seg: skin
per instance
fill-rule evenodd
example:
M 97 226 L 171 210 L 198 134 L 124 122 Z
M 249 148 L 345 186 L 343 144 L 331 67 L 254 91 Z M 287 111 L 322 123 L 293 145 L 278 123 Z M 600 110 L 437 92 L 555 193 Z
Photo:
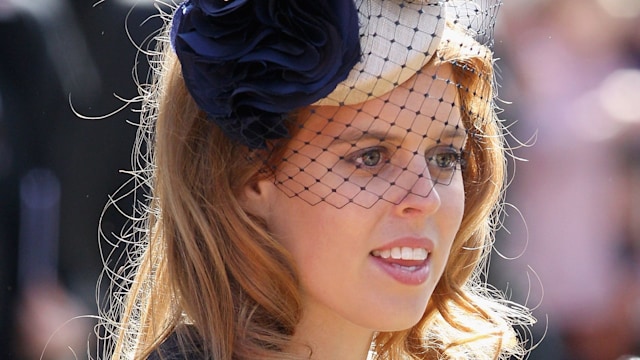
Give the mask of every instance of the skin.
M 428 68 L 385 96 L 354 107 L 316 107 L 303 113 L 304 126 L 290 142 L 288 154 L 273 179 L 260 180 L 246 187 L 243 202 L 248 211 L 264 219 L 269 229 L 294 258 L 300 275 L 304 310 L 302 321 L 295 330 L 294 343 L 302 345 L 294 350 L 306 355 L 311 347 L 314 359 L 365 359 L 373 334 L 377 331 L 396 331 L 410 328 L 421 319 L 433 291 L 444 270 L 454 238 L 459 228 L 464 209 L 464 188 L 457 158 L 466 138 L 456 101 L 457 88 L 441 79 L 451 79 L 451 66 L 447 64 L 437 68 Z M 424 276 L 409 283 L 399 281 L 388 273 L 372 253 L 377 250 L 389 248 L 394 241 L 430 244 L 429 264 Z M 333 169 L 328 176 L 326 168 Z

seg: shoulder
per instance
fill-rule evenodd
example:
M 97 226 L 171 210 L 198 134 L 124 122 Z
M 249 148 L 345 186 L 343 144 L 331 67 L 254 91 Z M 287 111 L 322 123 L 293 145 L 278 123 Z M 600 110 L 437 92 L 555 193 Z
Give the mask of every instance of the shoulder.
M 199 337 L 194 330 L 189 327 L 183 327 L 178 329 L 177 329 L 157 348 L 151 353 L 147 360 L 213 360 L 210 358 L 205 358 L 202 348 L 202 343 Z

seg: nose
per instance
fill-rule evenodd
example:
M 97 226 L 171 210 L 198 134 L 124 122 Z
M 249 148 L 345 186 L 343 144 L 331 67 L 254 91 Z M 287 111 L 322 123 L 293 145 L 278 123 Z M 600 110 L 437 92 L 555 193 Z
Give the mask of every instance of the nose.
M 411 186 L 405 187 L 406 191 L 403 197 L 396 207 L 398 216 L 407 217 L 425 217 L 433 214 L 441 207 L 441 198 L 436 184 L 431 178 L 427 167 L 425 166 L 422 172 L 418 174 L 409 172 L 406 169 L 404 176 L 408 178 L 412 178 Z

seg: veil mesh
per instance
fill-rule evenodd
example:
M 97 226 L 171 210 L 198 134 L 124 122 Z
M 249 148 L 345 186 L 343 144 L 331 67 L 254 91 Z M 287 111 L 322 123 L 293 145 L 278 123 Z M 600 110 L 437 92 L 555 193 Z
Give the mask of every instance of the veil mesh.
M 464 166 L 465 161 L 464 148 L 467 132 L 461 120 L 460 107 L 456 98 L 458 87 L 450 81 L 443 68 L 418 72 L 415 78 L 393 90 L 391 94 L 357 105 L 346 105 L 341 107 L 313 108 L 298 116 L 304 118 L 303 124 L 291 140 L 281 164 L 274 177 L 277 185 L 289 196 L 296 196 L 312 204 L 325 202 L 339 208 L 351 203 L 367 208 L 382 200 L 397 204 L 411 194 L 427 198 L 436 184 L 448 185 Z

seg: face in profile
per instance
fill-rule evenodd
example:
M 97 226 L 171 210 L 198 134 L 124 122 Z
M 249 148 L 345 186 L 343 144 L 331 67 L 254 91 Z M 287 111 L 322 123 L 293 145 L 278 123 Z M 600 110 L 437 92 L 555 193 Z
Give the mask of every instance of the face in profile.
M 466 133 L 459 110 L 456 84 L 448 81 L 453 74 L 449 64 L 438 67 L 429 67 L 383 97 L 355 106 L 309 108 L 301 114 L 303 126 L 290 141 L 285 155 L 273 178 L 262 180 L 246 190 L 249 210 L 264 219 L 270 231 L 291 254 L 299 271 L 305 317 L 375 331 L 394 331 L 407 329 L 419 321 L 444 270 L 454 238 L 460 226 L 464 208 L 464 190 L 461 172 L 462 151 L 466 140 Z

